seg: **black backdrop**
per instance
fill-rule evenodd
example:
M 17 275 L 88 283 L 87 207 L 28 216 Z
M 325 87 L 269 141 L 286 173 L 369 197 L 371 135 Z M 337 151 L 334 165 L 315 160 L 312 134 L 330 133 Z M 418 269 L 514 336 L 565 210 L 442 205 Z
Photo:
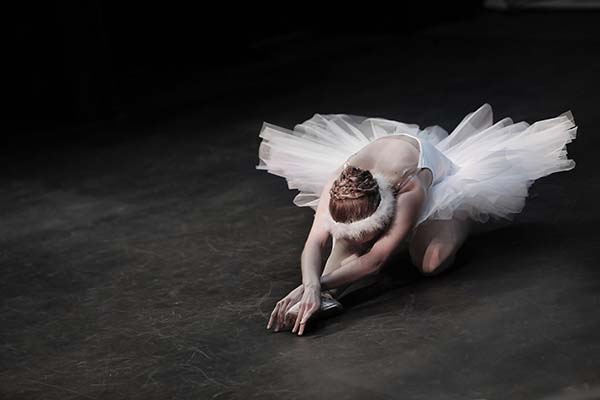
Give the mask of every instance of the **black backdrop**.
M 74 134 L 63 127 L 118 120 L 136 113 L 148 113 L 190 105 L 210 104 L 219 93 L 234 90 L 240 85 L 235 73 L 240 67 L 255 66 L 246 72 L 243 79 L 247 81 L 267 70 L 256 66 L 286 69 L 298 68 L 298 62 L 282 62 L 278 54 L 282 48 L 298 47 L 298 58 L 307 57 L 314 48 L 306 49 L 306 42 L 327 36 L 343 40 L 349 36 L 356 37 L 369 32 L 404 35 L 429 25 L 452 19 L 467 18 L 479 10 L 479 1 L 406 4 L 399 6 L 367 6 L 326 7 L 306 4 L 294 8 L 241 6 L 227 2 L 216 6 L 185 6 L 164 2 L 158 5 L 142 4 L 120 4 L 116 2 L 88 1 L 21 5 L 8 13 L 8 38 L 5 56 L 8 69 L 5 97 L 9 102 L 7 116 L 12 128 L 6 131 L 7 139 L 15 143 L 32 138 L 43 139 L 51 134 L 53 142 Z M 284 82 L 285 73 L 281 82 L 273 81 L 273 85 L 290 85 L 294 82 Z

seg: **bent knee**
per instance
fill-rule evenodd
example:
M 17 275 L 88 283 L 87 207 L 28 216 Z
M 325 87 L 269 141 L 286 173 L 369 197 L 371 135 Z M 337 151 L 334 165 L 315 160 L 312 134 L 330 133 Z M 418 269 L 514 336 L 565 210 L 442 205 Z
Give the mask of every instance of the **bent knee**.
M 419 266 L 420 271 L 424 275 L 435 275 L 441 272 L 453 264 L 455 258 L 455 254 L 445 246 L 436 244 L 432 244 L 427 248 Z

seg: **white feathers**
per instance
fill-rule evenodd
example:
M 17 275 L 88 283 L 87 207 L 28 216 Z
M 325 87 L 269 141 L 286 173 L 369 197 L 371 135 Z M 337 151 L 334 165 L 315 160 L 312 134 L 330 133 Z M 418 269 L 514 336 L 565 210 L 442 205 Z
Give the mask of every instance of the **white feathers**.
M 393 217 L 395 210 L 395 197 L 390 183 L 383 175 L 377 174 L 372 175 L 377 182 L 380 196 L 380 202 L 375 212 L 368 217 L 360 220 L 348 223 L 338 222 L 333 219 L 328 212 L 327 215 L 329 221 L 331 235 L 337 239 L 342 238 L 358 239 L 364 233 L 370 232 L 382 229 L 390 222 Z

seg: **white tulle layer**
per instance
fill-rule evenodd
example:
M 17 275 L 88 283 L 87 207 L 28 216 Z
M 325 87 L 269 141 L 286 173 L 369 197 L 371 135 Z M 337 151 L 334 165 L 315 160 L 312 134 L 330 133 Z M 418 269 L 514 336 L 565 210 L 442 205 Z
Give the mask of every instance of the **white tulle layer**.
M 575 168 L 575 161 L 567 158 L 566 144 L 575 139 L 577 128 L 570 112 L 529 125 L 525 122 L 514 123 L 509 117 L 494 123 L 491 105 L 485 104 L 476 111 L 467 115 L 450 135 L 440 126 L 432 126 L 421 130 L 417 125 L 376 118 L 368 118 L 344 114 L 324 115 L 316 114 L 310 119 L 291 130 L 265 123 L 260 131 L 259 164 L 255 167 L 286 178 L 289 189 L 297 189 L 301 192 L 294 198 L 294 205 L 311 207 L 316 210 L 322 189 L 333 172 L 353 154 L 372 141 L 383 136 L 406 133 L 429 141 L 459 167 L 454 174 L 448 175 L 430 188 L 427 201 L 416 224 L 429 219 L 449 219 L 455 216 L 485 222 L 491 219 L 510 219 L 524 208 L 530 185 L 537 179 L 558 172 Z

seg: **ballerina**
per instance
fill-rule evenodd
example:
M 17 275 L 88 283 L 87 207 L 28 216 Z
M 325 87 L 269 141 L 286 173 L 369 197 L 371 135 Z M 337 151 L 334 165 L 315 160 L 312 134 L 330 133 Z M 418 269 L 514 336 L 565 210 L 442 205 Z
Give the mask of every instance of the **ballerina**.
M 315 210 L 314 220 L 303 249 L 301 259 L 302 283 L 275 304 L 266 329 L 289 329 L 301 336 L 310 317 L 334 309 L 343 310 L 339 299 L 351 291 L 372 283 L 380 271 L 398 252 L 408 249 L 412 264 L 425 276 L 437 275 L 451 266 L 459 249 L 472 232 L 500 221 L 511 221 L 524 207 L 529 188 L 535 180 L 553 173 L 574 169 L 575 161 L 567 158 L 566 144 L 575 139 L 577 128 L 570 112 L 529 125 L 506 118 L 494 123 L 491 106 L 486 104 L 466 116 L 450 135 L 438 125 L 420 130 L 419 126 L 380 118 L 368 118 L 344 114 L 316 115 L 291 130 L 264 123 L 260 133 L 259 164 L 255 167 L 286 178 L 289 188 L 300 190 L 293 203 L 299 206 L 308 206 Z M 330 237 L 333 246 L 324 267 L 321 262 L 322 253 Z

